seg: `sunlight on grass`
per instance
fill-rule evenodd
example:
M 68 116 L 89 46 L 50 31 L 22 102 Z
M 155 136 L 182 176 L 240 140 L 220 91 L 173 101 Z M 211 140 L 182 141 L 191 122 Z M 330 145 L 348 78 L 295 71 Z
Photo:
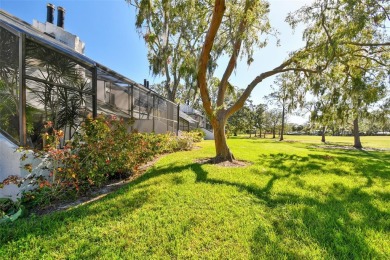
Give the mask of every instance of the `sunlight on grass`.
M 316 148 L 311 142 L 304 143 L 254 139 L 229 139 L 229 144 L 238 159 L 250 161 L 251 165 L 246 167 L 230 168 L 196 163 L 198 159 L 214 156 L 214 148 L 212 140 L 200 143 L 201 149 L 164 156 L 144 175 L 132 183 L 96 202 L 51 215 L 20 220 L 8 226 L 0 226 L 0 255 L 5 258 L 29 259 L 44 258 L 54 259 L 71 258 L 83 259 L 88 258 L 110 259 L 127 258 L 231 258 L 235 259 L 264 258 L 278 259 L 288 258 L 323 259 L 332 258 L 351 259 L 390 258 L 390 151 L 360 151 Z

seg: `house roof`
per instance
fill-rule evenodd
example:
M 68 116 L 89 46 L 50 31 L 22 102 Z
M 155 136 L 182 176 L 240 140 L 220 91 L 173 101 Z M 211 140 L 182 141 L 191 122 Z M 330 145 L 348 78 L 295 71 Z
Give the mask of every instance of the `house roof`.
M 185 113 L 181 111 L 179 111 L 179 117 L 190 123 L 196 123 L 198 122 L 191 117 Z
M 22 34 L 26 35 L 26 38 L 62 53 L 87 67 L 92 68 L 97 67 L 97 78 L 103 80 L 110 81 L 121 87 L 127 87 L 131 85 L 135 85 L 147 92 L 153 92 L 153 94 L 168 101 L 167 99 L 154 91 L 114 71 L 107 67 L 76 51 L 65 44 L 57 40 L 35 28 L 30 24 L 0 9 L 0 25 L 13 33 L 18 35 Z

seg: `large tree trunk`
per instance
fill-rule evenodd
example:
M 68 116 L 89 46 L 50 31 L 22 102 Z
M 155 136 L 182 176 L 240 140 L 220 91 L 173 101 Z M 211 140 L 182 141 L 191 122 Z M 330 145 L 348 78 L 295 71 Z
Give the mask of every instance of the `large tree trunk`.
M 276 126 L 274 126 L 272 131 L 273 135 L 273 137 L 271 138 L 275 139 L 276 135 Z
M 326 126 L 323 126 L 322 130 L 322 134 L 320 135 L 322 135 L 321 140 L 321 142 L 325 143 L 326 141 L 325 136 Z
M 259 131 L 259 136 L 261 139 L 262 133 L 262 128 L 260 128 Z
M 283 132 L 284 134 L 284 125 L 285 113 L 285 109 L 283 105 L 282 114 L 282 122 L 280 136 L 279 141 L 283 141 L 284 139 Z
M 353 129 L 354 139 L 354 147 L 359 149 L 363 148 L 360 140 L 359 127 L 358 121 L 358 117 L 356 117 L 353 122 L 354 130 Z
M 226 141 L 225 130 L 225 125 L 226 119 L 224 115 L 219 114 L 219 116 L 217 113 L 217 116 L 211 120 L 214 132 L 214 137 L 216 152 L 215 162 L 217 163 L 219 162 L 228 161 L 232 162 L 235 159 L 228 146 Z

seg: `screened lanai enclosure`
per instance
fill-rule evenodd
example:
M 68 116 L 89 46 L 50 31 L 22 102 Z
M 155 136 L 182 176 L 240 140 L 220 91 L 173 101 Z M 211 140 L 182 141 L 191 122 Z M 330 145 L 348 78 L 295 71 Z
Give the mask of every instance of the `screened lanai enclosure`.
M 42 136 L 46 124 L 50 123 L 54 129 L 61 129 L 64 133 L 64 140 L 70 139 L 77 130 L 85 118 L 89 116 L 95 117 L 99 114 L 112 115 L 134 122 L 130 130 L 161 133 L 169 132 L 178 133 L 179 111 L 178 106 L 142 85 L 135 82 L 121 75 L 75 51 L 64 44 L 24 22 L 0 10 L 0 128 L 1 134 L 18 145 L 40 148 L 43 144 Z

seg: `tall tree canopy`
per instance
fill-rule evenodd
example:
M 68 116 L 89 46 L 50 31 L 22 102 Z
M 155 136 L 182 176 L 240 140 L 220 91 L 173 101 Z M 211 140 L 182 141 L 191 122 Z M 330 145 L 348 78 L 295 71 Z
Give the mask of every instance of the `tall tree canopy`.
M 276 74 L 288 71 L 300 72 L 305 76 L 310 76 L 314 73 L 321 73 L 333 62 L 342 62 L 338 57 L 349 56 L 347 61 L 353 61 L 357 56 L 387 66 L 389 54 L 388 49 L 389 44 L 384 22 L 389 21 L 389 4 L 385 1 L 362 1 L 344 0 L 334 1 L 330 0 L 322 1 L 317 1 L 312 5 L 301 9 L 297 12 L 289 16 L 288 20 L 293 27 L 299 23 L 306 23 L 306 28 L 303 37 L 306 42 L 305 47 L 292 53 L 284 62 L 275 68 L 259 74 L 245 89 L 240 98 L 231 107 L 224 107 L 223 100 L 226 87 L 222 79 L 218 92 L 217 109 L 213 109 L 209 96 L 207 85 L 207 65 L 213 52 L 213 46 L 218 43 L 225 26 L 223 22 L 225 13 L 229 13 L 229 7 L 224 0 L 215 0 L 213 13 L 208 32 L 204 41 L 198 64 L 198 83 L 205 111 L 210 117 L 214 130 L 217 160 L 232 160 L 234 157 L 227 146 L 224 134 L 224 128 L 227 118 L 240 109 L 254 88 L 264 79 Z M 248 1 L 242 1 L 242 7 L 237 26 L 230 29 L 235 32 L 232 39 L 232 49 L 229 62 L 226 67 L 224 78 L 229 78 L 237 62 L 237 57 L 252 53 L 241 49 L 241 44 L 245 42 L 248 32 L 269 33 L 269 29 L 260 31 L 255 23 L 260 20 L 258 8 L 262 10 L 261 14 L 266 17 L 268 10 L 268 2 Z M 361 48 L 359 52 L 355 53 L 356 48 Z
M 288 20 L 293 27 L 299 22 L 306 23 L 304 37 L 308 45 L 328 42 L 322 56 L 329 59 L 328 66 L 318 75 L 310 75 L 310 89 L 319 99 L 316 107 L 322 110 L 321 116 L 316 118 L 328 124 L 331 118 L 344 121 L 353 120 L 354 145 L 357 149 L 362 147 L 359 136 L 359 118 L 367 111 L 368 107 L 384 97 L 386 77 L 389 72 L 390 42 L 386 29 L 386 25 L 390 20 L 390 10 L 388 1 L 362 1 L 352 0 L 336 1 L 328 0 L 326 1 L 317 1 L 313 5 L 302 8 L 298 11 L 289 15 Z
M 204 109 L 209 118 L 214 131 L 216 151 L 216 162 L 235 159 L 226 142 L 225 131 L 225 126 L 229 117 L 242 108 L 254 88 L 265 79 L 279 73 L 294 71 L 297 77 L 310 77 L 314 74 L 323 73 L 331 64 L 346 61 L 351 66 L 356 59 L 374 62 L 382 66 L 388 66 L 389 56 L 389 38 L 386 31 L 386 23 L 390 21 L 388 0 L 317 0 L 312 5 L 304 7 L 287 17 L 287 21 L 294 27 L 299 24 L 305 24 L 306 28 L 303 35 L 305 47 L 291 53 L 280 65 L 258 74 L 244 89 L 236 101 L 231 104 L 225 104 L 225 97 L 228 86 L 228 80 L 236 67 L 238 59 L 245 59 L 249 65 L 253 60 L 253 54 L 256 49 L 266 47 L 268 37 L 274 33 L 268 20 L 269 2 L 260 0 L 235 0 L 227 1 L 223 0 L 185 1 L 165 1 L 141 0 L 131 2 L 138 6 L 137 25 L 140 29 L 146 20 L 146 31 L 153 31 L 152 36 L 163 40 L 158 46 L 167 44 L 167 31 L 174 32 L 166 28 L 182 28 L 183 24 L 190 25 L 188 30 L 189 42 L 199 47 L 189 49 L 191 53 L 196 53 L 197 63 L 195 67 L 197 85 L 200 93 Z M 222 67 L 220 56 L 229 57 L 216 92 L 217 99 L 213 102 L 207 80 L 213 77 L 215 66 Z M 149 13 L 142 13 L 141 9 L 150 10 L 159 3 L 163 10 L 170 10 L 181 3 L 185 8 L 180 12 L 160 13 L 161 21 L 153 23 Z M 156 59 L 167 60 L 164 52 L 156 52 Z M 198 10 L 191 9 L 195 5 Z

